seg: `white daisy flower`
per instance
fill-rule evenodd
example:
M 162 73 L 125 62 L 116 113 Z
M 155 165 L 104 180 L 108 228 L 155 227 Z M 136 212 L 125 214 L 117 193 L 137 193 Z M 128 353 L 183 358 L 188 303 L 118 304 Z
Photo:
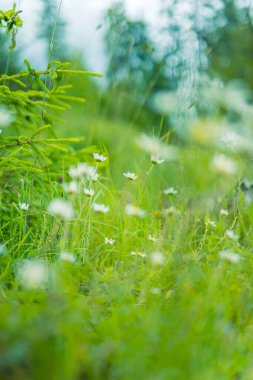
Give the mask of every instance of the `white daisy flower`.
M 93 206 L 93 210 L 98 213 L 104 213 L 104 214 L 109 212 L 110 209 L 109 206 L 107 206 L 103 204 L 94 203 Z
M 229 215 L 229 211 L 225 209 L 221 209 L 220 212 L 221 215 L 228 216 Z
M 96 173 L 93 174 L 88 176 L 87 179 L 91 182 L 96 182 L 98 179 L 99 175 Z
M 75 181 L 71 181 L 71 182 L 64 184 L 63 183 L 63 187 L 66 192 L 74 194 L 78 192 L 79 188 L 79 186 L 77 182 Z
M 220 250 L 219 255 L 221 259 L 229 261 L 233 263 L 238 263 L 241 259 L 241 257 L 237 254 L 233 252 L 229 251 L 227 251 L 223 250 L 225 251 L 221 251 Z
M 138 207 L 131 204 L 127 204 L 129 205 L 126 205 L 125 209 L 125 213 L 130 216 L 136 216 L 142 218 L 146 216 L 146 211 Z
M 47 267 L 46 266 L 42 261 L 36 260 L 27 260 L 19 267 L 18 272 L 18 277 L 21 283 L 25 288 L 32 289 L 37 289 L 45 285 L 48 277 Z
M 155 252 L 153 252 L 150 257 L 151 261 L 154 266 L 159 266 L 163 265 L 165 261 L 165 257 L 163 253 L 159 251 Z
M 110 245 L 114 245 L 115 244 L 115 240 L 111 239 L 110 239 L 106 237 L 105 240 L 105 244 Z
M 172 187 L 166 189 L 162 192 L 166 195 L 176 195 L 177 194 L 177 190 Z
M 237 173 L 238 167 L 237 163 L 235 161 L 228 157 L 222 154 L 216 154 L 213 158 L 212 165 L 215 170 L 220 173 L 230 175 L 234 175 Z
M 152 155 L 151 157 L 151 161 L 154 165 L 158 165 L 164 162 L 165 161 L 164 159 L 160 159 L 160 157 L 155 155 Z
M 132 172 L 127 172 L 122 174 L 127 178 L 132 181 L 136 180 L 138 176 L 134 173 Z
M 93 153 L 93 158 L 98 162 L 103 162 L 107 160 L 107 157 L 104 156 L 97 153 Z
M 26 203 L 19 203 L 20 210 L 21 209 L 25 211 L 27 211 L 29 209 L 30 205 Z
M 232 240 L 237 241 L 239 239 L 239 235 L 236 235 L 233 230 L 226 230 L 226 236 L 230 238 Z
M 50 203 L 48 207 L 48 212 L 52 215 L 54 215 L 64 219 L 69 219 L 73 218 L 74 214 L 75 214 L 74 211 L 72 204 L 68 201 L 58 198 L 54 198 Z
M 85 189 L 83 190 L 86 196 L 88 197 L 92 197 L 95 193 L 96 192 L 92 189 L 83 188 Z
M 68 262 L 73 263 L 76 261 L 76 258 L 74 254 L 67 252 L 61 252 L 59 256 L 60 260 Z
M 149 234 L 147 237 L 149 241 L 156 242 L 160 241 L 159 240 L 159 239 L 154 237 Z
M 130 254 L 134 256 L 139 256 L 144 258 L 147 257 L 146 253 L 144 252 L 138 252 L 132 251 Z

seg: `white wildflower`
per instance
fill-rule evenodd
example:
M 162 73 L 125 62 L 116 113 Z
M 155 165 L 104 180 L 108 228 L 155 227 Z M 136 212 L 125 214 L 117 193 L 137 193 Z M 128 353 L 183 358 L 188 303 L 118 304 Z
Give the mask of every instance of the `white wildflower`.
M 151 157 L 151 161 L 154 165 L 158 165 L 164 162 L 165 161 L 164 159 L 160 159 L 160 157 L 155 155 L 152 155 Z
M 149 241 L 156 242 L 160 241 L 159 240 L 159 239 L 154 237 L 149 234 L 147 237 Z
M 115 244 L 115 240 L 111 239 L 106 237 L 105 240 L 105 244 L 110 245 L 114 245 Z
M 68 183 L 65 183 L 63 186 L 63 187 L 66 192 L 74 194 L 78 192 L 79 188 L 79 186 L 77 182 L 76 181 L 72 181 Z
M 163 253 L 159 251 L 155 252 L 153 252 L 150 257 L 151 261 L 154 266 L 159 266 L 163 265 L 165 261 L 165 257 Z
M 104 156 L 97 153 L 93 153 L 93 158 L 98 162 L 103 162 L 107 160 L 107 157 Z
M 152 156 L 157 156 L 162 157 L 167 160 L 173 160 L 178 158 L 178 149 L 175 147 L 164 143 L 155 137 L 151 137 L 145 134 L 143 134 L 138 137 L 137 141 L 136 141 L 139 147 Z
M 93 206 L 93 210 L 98 213 L 104 213 L 104 214 L 109 212 L 110 209 L 109 206 L 107 206 L 103 204 L 94 203 Z
M 220 250 L 219 255 L 221 259 L 229 261 L 233 263 L 238 263 L 240 261 L 241 257 L 237 254 L 233 252 L 229 251 L 227 251 L 223 250 L 225 251 L 221 251 Z
M 74 210 L 72 204 L 68 201 L 58 198 L 54 198 L 50 203 L 48 207 L 48 212 L 52 215 L 54 215 L 60 217 L 64 219 L 71 219 L 74 215 Z
M 144 258 L 147 257 L 146 253 L 144 252 L 138 252 L 132 251 L 130 254 L 134 256 L 139 256 Z
M 93 167 L 84 162 L 80 162 L 82 163 L 78 163 L 76 167 L 75 166 L 71 166 L 69 170 L 69 175 L 73 178 L 80 178 L 85 175 L 86 176 L 93 176 L 96 172 L 96 168 Z
M 239 239 L 239 235 L 236 235 L 233 230 L 226 230 L 226 236 L 232 240 L 237 241 Z
M 96 173 L 93 174 L 88 176 L 87 175 L 87 179 L 91 182 L 96 182 L 98 179 L 99 175 Z
M 162 192 L 166 195 L 176 195 L 177 194 L 177 190 L 172 187 L 166 189 Z
M 95 191 L 92 189 L 83 188 L 85 189 L 83 190 L 86 196 L 88 197 L 92 197 L 94 195 Z
M 229 215 L 229 211 L 225 209 L 221 209 L 220 212 L 221 215 L 228 216 Z
M 60 260 L 68 262 L 73 263 L 76 261 L 76 258 L 74 254 L 67 252 L 61 252 L 59 256 Z
M 229 175 L 235 175 L 238 169 L 237 163 L 235 161 L 228 157 L 222 154 L 216 154 L 213 158 L 212 164 L 214 169 L 218 172 L 221 173 Z
M 122 174 L 127 178 L 132 181 L 136 180 L 138 176 L 134 173 L 132 172 L 127 172 Z
M 46 284 L 47 278 L 48 277 L 46 265 L 42 261 L 36 260 L 27 260 L 19 267 L 18 272 L 18 277 L 22 285 L 27 288 L 32 289 L 37 289 L 41 287 Z
M 162 212 L 161 212 L 163 216 L 166 216 L 175 214 L 177 211 L 175 207 L 173 206 L 170 207 L 162 210 Z
M 30 205 L 26 203 L 19 203 L 20 210 L 21 209 L 25 211 L 27 211 L 29 209 Z
M 208 225 L 213 226 L 211 227 L 216 227 L 216 222 L 212 220 L 208 219 L 210 220 L 207 220 L 205 224 Z
M 146 211 L 145 211 L 142 209 L 138 207 L 131 204 L 127 204 L 129 205 L 126 205 L 125 209 L 125 213 L 130 216 L 136 216 L 142 218 L 146 216 Z

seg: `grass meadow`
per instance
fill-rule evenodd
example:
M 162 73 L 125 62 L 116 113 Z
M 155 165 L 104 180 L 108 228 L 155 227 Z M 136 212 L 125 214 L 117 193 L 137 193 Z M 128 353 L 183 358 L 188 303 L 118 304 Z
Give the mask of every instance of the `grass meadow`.
M 253 200 L 251 156 L 252 105 L 240 89 L 210 86 L 210 91 L 199 92 L 199 113 L 190 113 L 170 129 L 166 124 L 165 112 L 158 117 L 156 123 L 146 118 L 146 129 L 137 125 L 134 112 L 127 114 L 132 106 L 121 93 L 110 99 L 110 107 L 102 103 L 100 94 L 89 79 L 64 72 L 63 88 L 51 85 L 66 68 L 55 62 L 56 67 L 41 74 L 28 67 L 19 77 L 1 76 L 0 97 L 1 156 L 0 257 L 0 380 L 133 380 L 249 380 L 253 378 L 253 271 L 252 243 Z M 178 109 L 171 110 L 170 99 L 159 99 L 159 107 L 168 107 L 176 119 Z M 126 116 L 120 118 L 116 113 L 121 100 Z M 88 98 L 85 104 L 71 102 L 75 96 L 82 97 Z M 74 86 L 67 97 L 63 93 L 70 83 Z M 26 77 L 34 82 L 31 87 Z

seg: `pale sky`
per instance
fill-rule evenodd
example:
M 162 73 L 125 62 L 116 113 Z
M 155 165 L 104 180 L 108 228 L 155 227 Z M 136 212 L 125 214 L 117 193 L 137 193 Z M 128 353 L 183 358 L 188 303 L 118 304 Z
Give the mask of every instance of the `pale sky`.
M 102 24 L 104 11 L 116 0 L 63 0 L 61 12 L 62 17 L 68 22 L 68 27 L 66 37 L 71 46 L 76 48 L 83 53 L 89 70 L 103 71 L 104 67 L 104 59 L 102 39 L 103 32 L 103 28 L 97 29 L 98 25 Z M 32 64 L 38 68 L 43 64 L 42 61 L 45 51 L 45 47 L 40 42 L 36 40 L 36 24 L 40 21 L 41 4 L 41 0 L 18 0 L 17 3 L 19 8 L 23 11 L 22 16 L 24 23 L 23 29 L 19 32 L 19 38 L 25 45 L 24 55 Z M 128 15 L 132 18 L 143 18 L 154 28 L 158 19 L 158 15 L 161 4 L 161 0 L 125 0 L 126 7 Z M 1 0 L 1 8 L 6 9 L 13 4 L 13 0 Z

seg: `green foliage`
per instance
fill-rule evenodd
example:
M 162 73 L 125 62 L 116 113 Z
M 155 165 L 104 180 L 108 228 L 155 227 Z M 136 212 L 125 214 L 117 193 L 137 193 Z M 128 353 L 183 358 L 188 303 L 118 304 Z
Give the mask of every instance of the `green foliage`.
M 16 74 L 0 76 L 0 169 L 0 380 L 37 380 L 133 380 L 203 380 L 253 379 L 252 352 L 253 301 L 252 280 L 253 209 L 252 154 L 253 139 L 252 130 L 253 110 L 247 90 L 231 85 L 223 86 L 220 81 L 203 81 L 192 104 L 175 92 L 155 96 L 154 111 L 174 119 L 180 141 L 174 139 L 174 133 L 164 129 L 164 122 L 155 123 L 148 113 L 117 93 L 127 115 L 128 107 L 137 113 L 141 111 L 152 134 L 141 134 L 132 122 L 113 120 L 111 110 L 94 105 L 99 97 L 96 85 L 87 79 L 97 73 L 84 72 L 78 61 L 70 68 L 67 63 L 52 60 L 44 70 L 37 71 L 25 60 L 26 69 Z M 83 103 L 86 93 L 88 100 L 94 97 L 92 104 L 86 112 Z M 85 145 L 76 138 L 70 136 L 86 136 Z M 60 117 L 65 109 L 65 128 Z M 72 110 L 68 104 L 73 101 Z

